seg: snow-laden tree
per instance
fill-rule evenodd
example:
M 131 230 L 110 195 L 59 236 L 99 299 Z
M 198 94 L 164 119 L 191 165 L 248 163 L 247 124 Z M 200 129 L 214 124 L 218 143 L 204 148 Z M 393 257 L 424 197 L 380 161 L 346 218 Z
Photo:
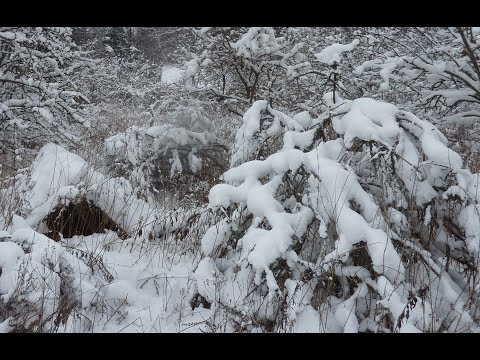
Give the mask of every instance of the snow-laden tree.
M 361 94 L 361 90 L 352 78 L 352 73 L 358 63 L 363 62 L 364 58 L 357 59 L 353 54 L 362 37 L 362 31 L 354 28 L 265 28 L 205 28 L 194 30 L 198 38 L 196 52 L 186 66 L 187 88 L 194 94 L 201 94 L 210 99 L 214 99 L 226 105 L 229 110 L 241 115 L 255 100 L 264 99 L 277 109 L 287 111 L 307 110 L 317 114 L 321 105 L 325 105 L 320 94 L 331 91 L 335 94 L 355 98 Z
M 437 125 L 451 141 L 453 149 L 461 154 L 472 169 L 479 169 L 480 165 L 477 154 L 480 149 L 478 142 L 478 134 L 480 130 L 479 114 L 480 88 L 479 55 L 479 28 L 458 27 L 456 28 L 371 28 L 363 30 L 355 67 L 351 75 L 356 88 L 361 91 L 361 95 L 396 103 Z
M 445 136 L 432 124 L 394 105 L 367 98 L 344 100 L 328 92 L 324 97 L 324 114 L 314 119 L 305 112 L 290 116 L 274 109 L 264 100 L 255 101 L 243 117 L 243 125 L 238 131 L 232 157 L 232 168 L 223 175 L 224 184 L 215 185 L 209 193 L 209 207 L 219 214 L 220 220 L 206 232 L 201 242 L 203 257 L 195 273 L 198 294 L 192 299 L 192 307 L 202 305 L 215 310 L 211 321 L 217 326 L 222 323 L 237 331 L 382 332 L 466 332 L 478 324 L 480 225 L 480 175 L 463 168 L 461 157 L 449 148 Z
M 217 182 L 219 177 L 227 168 L 227 150 L 220 139 L 208 132 L 194 132 L 182 127 L 176 127 L 170 124 L 164 124 L 147 128 L 134 126 L 105 140 L 105 150 L 106 154 L 103 165 L 113 174 L 126 177 L 136 186 L 135 191 L 140 194 L 157 194 L 157 198 L 164 201 L 168 199 L 177 198 L 185 203 L 192 198 L 206 202 L 206 196 L 211 186 Z
M 370 59 L 358 65 L 353 74 L 369 77 L 371 82 L 381 79 L 378 83 L 380 92 L 396 94 L 397 100 L 406 101 L 400 96 L 408 96 L 408 100 L 417 102 L 411 104 L 415 111 L 420 111 L 433 119 L 456 123 L 470 123 L 478 121 L 479 117 L 480 89 L 480 45 L 480 28 L 471 28 L 458 27 L 456 28 L 394 28 L 370 29 L 366 35 L 368 42 L 364 44 L 365 51 L 370 53 Z
M 153 121 L 157 121 L 159 104 L 167 106 L 173 98 L 178 103 L 182 97 L 176 90 L 176 84 L 168 85 L 161 81 L 161 67 L 147 60 L 140 54 L 129 57 L 121 57 L 114 54 L 102 55 L 95 51 L 95 68 L 89 69 L 82 72 L 81 86 L 82 92 L 89 98 L 90 103 L 84 112 L 84 117 L 89 120 L 91 127 L 90 133 L 82 144 L 85 153 L 81 154 L 94 161 L 95 154 L 91 157 L 88 153 L 94 148 L 94 154 L 105 138 L 124 131 L 133 125 L 142 126 L 153 125 Z
M 59 143 L 75 142 L 80 134 L 78 128 L 89 127 L 88 122 L 81 117 L 77 110 L 81 104 L 89 101 L 77 91 L 78 87 L 73 81 L 74 75 L 82 69 L 94 65 L 83 54 L 75 49 L 75 44 L 71 41 L 71 28 L 12 28 L 2 27 L 0 33 L 0 151 L 4 156 L 8 153 L 20 160 L 21 144 L 31 148 L 37 146 L 40 139 L 47 137 Z
M 126 27 L 110 27 L 107 32 L 103 41 L 107 48 L 107 52 L 111 52 L 118 56 L 124 57 L 131 55 L 132 51 L 132 38 L 129 33 Z
M 204 28 L 196 29 L 195 33 L 198 37 L 197 52 L 191 60 L 187 62 L 185 75 L 189 82 L 188 87 L 190 91 L 200 93 L 218 101 L 226 102 L 230 110 L 241 115 L 256 99 L 265 98 L 273 105 L 284 87 L 285 76 L 289 77 L 307 64 L 305 56 L 301 53 L 302 43 L 292 44 L 283 36 L 277 36 L 274 29 L 269 27 L 254 27 L 250 28 Z
M 149 105 L 153 104 L 161 98 L 166 92 L 166 85 L 161 83 L 161 74 L 158 65 L 147 60 L 140 55 L 136 57 L 124 58 L 120 58 L 116 56 L 106 57 L 99 59 L 97 67 L 90 77 L 90 94 L 98 104 L 103 102 L 108 103 L 122 104 L 126 108 L 140 108 L 147 112 Z

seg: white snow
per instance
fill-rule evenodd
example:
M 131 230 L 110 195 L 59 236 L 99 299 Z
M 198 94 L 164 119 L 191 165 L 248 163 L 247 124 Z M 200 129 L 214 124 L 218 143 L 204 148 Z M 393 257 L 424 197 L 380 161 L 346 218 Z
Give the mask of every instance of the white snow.
M 194 57 L 196 58 L 194 58 L 186 63 L 184 73 L 186 78 L 189 79 L 193 77 L 197 72 L 199 68 L 198 58 Z
M 332 124 L 338 133 L 343 134 L 346 141 L 347 148 L 349 148 L 356 137 L 366 141 L 375 140 L 383 141 L 389 143 L 393 143 L 399 131 L 399 127 L 395 117 L 398 108 L 393 105 L 376 101 L 372 99 L 365 98 L 361 98 L 353 101 L 349 112 L 340 119 L 335 117 Z
M 458 219 L 459 219 L 459 223 L 465 230 L 465 234 L 467 246 L 469 251 L 473 254 L 478 255 L 480 252 L 480 205 L 476 205 L 472 204 L 464 208 L 460 213 Z
M 195 173 L 196 173 L 202 169 L 202 159 L 198 157 L 195 154 L 196 150 L 194 147 L 190 153 L 189 153 L 188 157 L 188 161 L 190 168 L 194 174 Z
M 2 272 L 0 276 L 0 293 L 4 301 L 8 301 L 9 296 L 13 293 L 14 287 L 16 283 L 17 277 L 17 264 L 19 259 L 23 258 L 24 252 L 21 247 L 17 244 L 10 242 L 0 242 L 0 269 L 2 269 Z
M 31 209 L 34 209 L 44 205 L 53 194 L 61 188 L 79 182 L 81 177 L 86 174 L 88 167 L 85 161 L 77 155 L 71 153 L 59 146 L 49 143 L 40 150 L 36 161 L 32 167 L 32 174 L 30 178 L 29 186 L 30 194 L 27 198 Z
M 166 66 L 162 68 L 161 75 L 161 81 L 167 85 L 174 84 L 178 82 L 182 79 L 185 72 L 186 71 L 179 68 L 170 66 Z
M 232 230 L 233 226 L 228 221 L 224 219 L 214 226 L 210 227 L 206 232 L 202 238 L 201 243 L 202 253 L 206 256 L 211 256 L 218 251 L 220 247 L 224 246 L 224 240 L 232 234 Z
M 170 173 L 170 177 L 172 177 L 176 174 L 174 173 L 182 173 L 183 168 L 179 156 L 178 152 L 175 148 L 173 151 L 172 163 Z
M 210 303 L 214 301 L 216 297 L 216 288 L 217 276 L 218 270 L 213 260 L 213 259 L 206 257 L 198 264 L 195 274 L 195 278 L 198 289 L 199 294 L 203 296 Z
M 11 318 L 7 318 L 6 320 L 0 323 L 0 333 L 7 333 L 13 330 L 14 328 L 14 327 L 9 325 Z
M 154 213 L 150 205 L 136 197 L 131 186 L 125 178 L 109 178 L 94 170 L 81 158 L 57 145 L 51 143 L 44 146 L 31 167 L 31 174 L 27 186 L 28 192 L 26 198 L 27 205 L 26 209 L 29 213 L 26 219 L 29 226 L 38 226 L 53 208 L 61 202 L 67 203 L 81 195 L 91 201 L 106 213 L 126 231 L 133 232 L 142 225 L 146 226 L 143 233 L 147 238 L 152 230 Z
M 446 59 L 422 60 L 413 53 L 402 57 L 398 48 L 376 55 L 383 43 L 380 36 L 365 35 L 366 52 L 349 55 L 361 44 L 358 39 L 342 45 L 343 35 L 322 38 L 329 45 L 315 55 L 323 75 L 334 72 L 343 78 L 335 92 L 308 88 L 316 96 L 292 107 L 290 101 L 274 109 L 278 90 L 295 98 L 295 88 L 317 77 L 306 54 L 309 38 L 288 48 L 290 39 L 299 33 L 287 28 L 285 37 L 276 37 L 273 27 L 251 27 L 241 33 L 235 28 L 225 46 L 253 73 L 273 70 L 285 74 L 270 82 L 273 98 L 262 98 L 263 87 L 254 95 L 260 99 L 249 105 L 234 94 L 226 102 L 243 112 L 242 122 L 231 145 L 208 133 L 192 131 L 194 126 L 177 127 L 149 113 L 150 126 L 133 126 L 105 140 L 99 168 L 58 144 L 47 143 L 39 151 L 31 166 L 17 171 L 13 187 L 0 188 L 0 200 L 7 199 L 0 213 L 0 333 L 13 331 L 15 305 L 25 305 L 26 326 L 43 326 L 35 331 L 72 332 L 313 332 L 355 333 L 364 331 L 413 333 L 478 331 L 475 302 L 480 288 L 474 281 L 480 255 L 480 176 L 466 169 L 461 154 L 463 143 L 443 134 L 431 121 L 446 122 L 479 118 L 476 95 L 480 87 L 465 53 L 456 60 L 460 38 L 439 50 Z M 208 204 L 198 205 L 183 205 L 172 210 L 155 201 L 144 175 L 157 172 L 156 161 L 167 154 L 166 176 L 174 185 L 178 175 L 189 171 L 199 180 L 209 162 L 204 154 L 209 145 L 226 145 L 230 152 L 230 168 L 208 192 Z M 46 217 L 59 205 L 67 205 L 83 199 L 93 203 L 125 231 L 107 230 L 98 233 L 51 240 Z M 61 124 L 53 105 L 63 97 L 79 94 L 28 75 L 17 83 L 23 87 L 47 89 L 56 97 L 44 101 L 34 95 L 31 99 L 13 97 L 0 103 L 0 115 L 6 117 L 5 125 L 24 132 L 34 126 L 25 117 L 9 116 L 15 108 L 30 106 L 40 126 Z M 194 91 L 217 90 L 204 78 L 220 64 L 211 54 L 217 32 L 205 27 L 194 32 L 211 45 L 200 55 L 191 55 L 183 68 L 164 66 L 160 77 L 166 91 L 175 90 L 177 85 Z M 406 101 L 394 105 L 377 99 L 408 99 L 419 81 L 430 88 L 416 94 L 422 103 L 439 107 L 411 113 L 417 104 Z M 18 31 L 0 31 L 2 41 L 13 42 L 21 57 L 28 38 Z M 164 107 L 174 106 L 184 125 L 191 114 L 183 99 L 168 96 Z M 103 172 L 114 163 L 126 171 L 129 178 L 108 176 Z M 53 75 L 60 75 L 61 62 L 48 56 L 43 59 Z M 361 92 L 374 98 L 342 99 L 366 82 Z M 67 319 L 57 322 L 65 304 L 73 307 Z M 354 78 L 337 65 L 348 59 Z M 410 83 L 399 95 L 395 87 L 405 78 Z M 8 83 L 16 79 L 10 74 L 0 74 L 0 80 Z M 25 158 L 23 147 L 14 150 L 17 161 Z M 65 136 L 75 141 L 83 139 L 61 129 Z M 47 42 L 46 31 L 38 29 L 39 40 Z M 89 127 L 89 122 L 74 114 L 73 118 Z M 479 36 L 480 28 L 473 28 L 471 36 Z M 460 83 L 450 84 L 452 73 Z M 376 80 L 369 68 L 379 72 Z M 11 215 L 5 204 L 16 209 Z M 222 74 L 230 75 L 228 65 Z M 462 102 L 457 111 L 449 111 Z M 290 113 L 294 108 L 305 111 Z
M 251 27 L 238 41 L 231 43 L 231 47 L 237 51 L 236 55 L 241 56 L 248 59 L 258 57 L 266 54 L 270 54 L 283 48 L 281 42 L 282 38 L 276 38 L 273 28 L 263 27 Z
M 178 332 L 183 330 L 189 322 L 198 322 L 201 317 L 207 315 L 204 311 L 190 310 L 188 290 L 192 290 L 193 270 L 192 259 L 179 259 L 165 267 L 162 258 L 154 248 L 144 253 L 140 247 L 134 247 L 133 239 L 121 240 L 114 232 L 75 237 L 56 242 L 29 228 L 24 219 L 16 218 L 17 229 L 13 233 L 9 242 L 0 242 L 0 295 L 5 302 L 16 301 L 12 296 L 23 296 L 25 301 L 38 303 L 38 299 L 43 299 L 42 307 L 45 318 L 56 311 L 60 294 L 60 272 L 66 282 L 71 281 L 71 289 L 68 295 L 76 298 L 79 303 L 73 312 L 81 314 L 80 319 L 70 316 L 67 321 L 58 328 L 58 332 Z M 3 333 L 11 330 L 6 320 L 0 325 Z M 47 328 L 54 325 L 52 320 L 46 324 Z M 200 331 L 201 323 L 193 329 Z M 79 255 L 87 253 L 92 254 L 85 257 Z M 113 279 L 106 276 L 109 271 Z
M 328 65 L 332 65 L 336 63 L 340 63 L 341 59 L 341 55 L 343 52 L 350 51 L 354 50 L 360 42 L 358 39 L 354 39 L 350 44 L 343 44 L 335 43 L 325 48 L 319 53 L 315 54 L 317 60 Z

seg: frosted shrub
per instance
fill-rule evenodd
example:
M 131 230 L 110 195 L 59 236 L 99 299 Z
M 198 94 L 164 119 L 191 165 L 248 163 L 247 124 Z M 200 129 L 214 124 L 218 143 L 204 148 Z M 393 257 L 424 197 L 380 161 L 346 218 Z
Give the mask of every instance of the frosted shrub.
M 198 296 L 221 316 L 214 317 L 237 331 L 378 332 L 452 332 L 469 331 L 478 317 L 478 263 L 480 234 L 479 177 L 463 167 L 461 157 L 449 148 L 445 137 L 435 126 L 393 105 L 366 98 L 343 100 L 329 93 L 324 96 L 325 112 L 313 120 L 304 113 L 292 117 L 270 108 L 265 101 L 258 101 L 246 112 L 233 149 L 232 168 L 223 175 L 223 183 L 212 187 L 209 196 L 209 206 L 224 216 L 205 233 L 201 243 L 203 258 L 195 273 Z M 261 158 L 268 138 L 283 135 L 283 146 Z M 267 112 L 271 118 L 266 124 L 264 119 Z

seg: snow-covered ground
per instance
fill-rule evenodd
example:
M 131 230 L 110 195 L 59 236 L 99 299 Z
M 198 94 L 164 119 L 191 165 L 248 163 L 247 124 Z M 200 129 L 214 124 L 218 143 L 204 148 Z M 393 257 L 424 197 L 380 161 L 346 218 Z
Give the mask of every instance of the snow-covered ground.
M 14 214 L 12 225 L 0 231 L 0 291 L 2 302 L 10 304 L 26 300 L 30 305 L 24 310 L 29 319 L 22 324 L 15 324 L 36 331 L 81 332 L 163 332 L 206 331 L 205 319 L 209 318 L 210 310 L 201 307 L 193 310 L 189 302 L 194 294 L 193 271 L 198 261 L 195 249 L 191 244 L 177 243 L 167 237 L 162 241 L 151 242 L 154 225 L 163 224 L 163 229 L 176 228 L 173 220 L 168 224 L 161 219 L 163 213 L 131 195 L 131 187 L 126 179 L 118 178 L 110 179 L 95 171 L 80 157 L 54 144 L 47 144 L 40 152 L 22 184 L 24 218 Z M 128 234 L 126 238 L 111 230 L 89 235 L 77 235 L 55 241 L 41 233 L 41 229 L 45 230 L 45 218 L 56 206 L 78 201 L 81 197 L 86 197 L 118 223 Z M 0 332 L 8 332 L 12 328 L 7 324 L 11 316 L 0 325 Z M 72 305 L 64 319 L 60 314 L 66 311 L 67 304 Z
M 184 75 L 185 71 L 179 68 L 170 66 L 166 66 L 162 68 L 161 77 L 161 81 L 166 84 L 168 85 L 176 83 L 182 79 Z

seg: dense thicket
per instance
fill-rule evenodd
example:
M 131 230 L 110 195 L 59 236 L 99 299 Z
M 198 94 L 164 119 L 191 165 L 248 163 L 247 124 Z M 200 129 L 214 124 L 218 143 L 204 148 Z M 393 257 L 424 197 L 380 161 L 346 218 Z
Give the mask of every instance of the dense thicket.
M 77 28 L 1 28 L 0 36 L 0 331 L 66 332 L 111 331 L 314 332 L 474 332 L 479 330 L 480 168 L 480 28 L 211 27 L 205 28 L 89 27 Z

